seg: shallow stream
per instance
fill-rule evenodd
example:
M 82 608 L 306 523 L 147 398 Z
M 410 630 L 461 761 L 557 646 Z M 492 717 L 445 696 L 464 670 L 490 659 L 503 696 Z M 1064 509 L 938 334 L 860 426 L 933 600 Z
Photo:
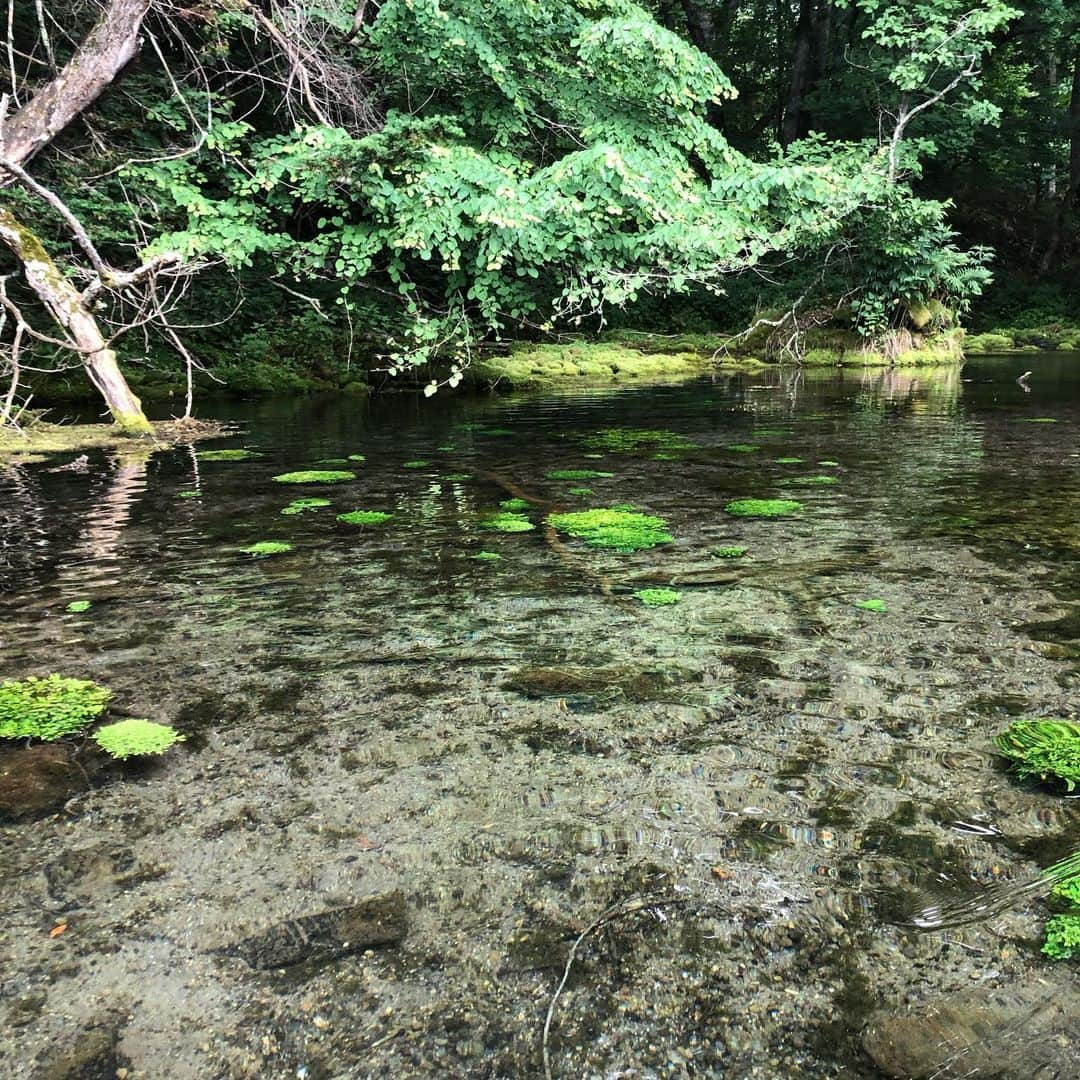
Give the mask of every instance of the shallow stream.
M 1080 845 L 1080 800 L 1013 780 L 992 754 L 991 738 L 1016 716 L 1076 717 L 1080 693 L 1080 356 L 977 358 L 959 370 L 787 372 L 568 397 L 262 401 L 202 409 L 241 426 L 233 438 L 160 454 L 91 454 L 86 471 L 54 471 L 62 459 L 1 474 L 5 595 L 0 676 L 62 671 L 113 687 L 118 710 L 174 724 L 188 740 L 156 763 L 103 773 L 51 815 L 0 823 L 0 1075 L 210 1077 L 543 1077 L 543 1024 L 576 940 L 569 976 L 550 1016 L 547 1063 L 553 1077 L 878 1077 L 859 1035 L 873 1009 L 1048 979 L 1053 993 L 1076 993 L 1076 975 L 1038 954 L 1045 909 L 1026 883 Z M 400 945 L 266 972 L 216 951 L 282 921 L 400 889 L 409 929 Z M 542 527 L 547 512 L 627 504 L 667 520 L 673 543 L 631 555 L 596 549 Z M 776 520 L 734 518 L 723 507 L 740 497 L 798 499 L 803 511 Z M 482 523 L 509 498 L 525 499 L 535 530 L 499 534 Z M 347 469 L 356 479 L 329 486 L 280 485 L 272 477 L 296 469 Z M 678 604 L 649 609 L 632 594 L 646 585 L 676 588 Z M 392 513 L 388 522 L 358 528 L 335 517 L 358 508 Z M 259 559 L 240 550 L 263 539 L 291 543 L 292 551 Z M 261 456 L 215 463 L 198 451 L 247 447 Z M 332 504 L 283 516 L 291 500 L 312 495 Z M 556 470 L 595 470 L 612 476 L 551 480 Z M 89 1040 L 91 1065 L 69 1067 Z M 1030 365 L 1030 393 L 1013 381 Z

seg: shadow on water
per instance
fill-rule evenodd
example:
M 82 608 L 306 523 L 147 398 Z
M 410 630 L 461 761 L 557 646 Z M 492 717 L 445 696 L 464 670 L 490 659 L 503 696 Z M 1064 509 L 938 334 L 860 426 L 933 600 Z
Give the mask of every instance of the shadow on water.
M 277 1075 L 339 1075 L 345 1061 L 369 1060 L 371 1076 L 524 1075 L 538 1068 L 542 1014 L 571 944 L 605 908 L 631 912 L 582 943 L 551 1040 L 560 1075 L 875 1076 L 857 1038 L 872 1006 L 945 993 L 980 980 L 1039 978 L 1040 898 L 1076 861 L 1041 872 L 1080 823 L 1080 802 L 1013 781 L 992 755 L 992 737 L 1016 715 L 1075 716 L 1077 565 L 1080 536 L 1080 360 L 1054 355 L 1021 359 L 1035 370 L 1025 394 L 1016 358 L 979 358 L 960 370 L 767 372 L 671 387 L 540 398 L 306 399 L 222 405 L 243 432 L 220 445 L 258 452 L 243 462 L 199 458 L 203 446 L 150 455 L 92 456 L 87 472 L 24 465 L 3 475 L 4 676 L 59 670 L 112 685 L 120 709 L 176 723 L 190 740 L 150 772 L 70 801 L 65 817 L 6 826 L 15 843 L 0 858 L 11 925 L 30 925 L 40 910 L 89 912 L 85 934 L 64 936 L 84 968 L 52 979 L 49 1011 L 91 1021 L 89 1002 L 155 973 L 128 1023 L 148 1069 L 163 1054 L 181 1075 L 209 1075 L 249 1045 L 236 1031 L 235 1008 L 260 1016 L 251 1037 Z M 210 946 L 362 893 L 402 889 L 413 921 L 404 949 L 281 983 L 270 1006 L 250 977 L 215 975 Z M 666 520 L 674 542 L 630 555 L 591 547 L 545 527 L 544 513 L 625 505 Z M 14 995 L 36 994 L 41 972 L 30 944 L 4 941 Z M 778 519 L 732 517 L 723 507 L 746 497 L 797 500 L 803 509 Z M 72 886 L 43 898 L 34 866 L 77 855 Z M 299 469 L 347 470 L 347 483 L 289 486 L 273 477 Z M 644 585 L 677 588 L 677 604 L 648 609 L 631 595 Z M 327 1022 L 321 1042 L 296 1034 L 302 1005 Z M 288 542 L 291 551 L 261 559 L 242 550 L 261 539 Z M 536 527 L 505 533 L 486 527 L 500 509 Z M 33 1054 L 52 1038 L 47 1017 L 25 1031 Z M 384 511 L 389 519 L 357 526 L 336 516 L 355 510 Z M 632 905 L 642 894 L 679 898 L 672 906 Z M 89 612 L 66 612 L 72 599 L 92 600 Z M 206 1017 L 190 1035 L 184 1009 Z M 169 981 L 182 955 L 187 983 Z

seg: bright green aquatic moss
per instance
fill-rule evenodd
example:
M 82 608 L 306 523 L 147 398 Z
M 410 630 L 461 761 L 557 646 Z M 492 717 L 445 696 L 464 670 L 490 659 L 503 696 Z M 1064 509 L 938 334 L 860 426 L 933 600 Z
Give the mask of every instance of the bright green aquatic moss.
M 610 452 L 632 453 L 644 450 L 687 450 L 696 448 L 696 444 L 673 432 L 660 430 L 621 428 L 600 429 L 582 439 L 583 445 L 592 449 Z
M 767 499 L 746 498 L 730 501 L 725 507 L 726 512 L 734 516 L 749 517 L 775 518 L 797 513 L 803 510 L 803 504 L 797 501 L 788 499 Z
M 1047 417 L 1037 417 L 1033 418 L 1022 418 L 1020 422 L 1047 424 L 1054 424 L 1059 422 L 1057 418 Z
M 106 725 L 94 732 L 93 738 L 103 750 L 116 759 L 123 760 L 131 757 L 160 755 L 176 743 L 184 741 L 184 737 L 172 727 L 145 719 L 132 718 Z
M 418 469 L 428 467 L 430 463 L 425 460 L 413 460 L 403 463 L 402 467 L 408 469 Z
M 300 514 L 310 510 L 314 510 L 332 505 L 329 499 L 317 497 L 305 497 L 294 500 L 280 511 L 281 515 L 291 516 Z
M 456 473 L 446 474 L 442 479 L 449 482 L 461 482 L 469 480 L 472 478 L 471 474 L 462 472 L 463 473 Z
M 510 512 L 501 512 L 488 516 L 479 522 L 480 528 L 506 533 L 520 533 L 534 530 L 537 526 L 523 514 Z
M 636 591 L 633 595 L 647 607 L 659 607 L 677 604 L 681 599 L 681 593 L 675 590 L 664 588 L 650 588 Z
M 457 448 L 453 445 L 448 445 L 443 445 L 436 447 L 436 451 L 445 453 L 454 452 Z
M 500 508 L 505 511 L 514 512 L 527 511 L 531 505 L 527 500 L 520 498 L 510 498 L 499 503 Z
M 483 550 L 469 556 L 470 559 L 483 562 L 493 562 L 502 561 L 502 556 L 498 553 Z
M 1080 957 L 1080 914 L 1061 914 L 1052 917 L 1046 924 L 1046 938 L 1041 951 L 1051 958 L 1057 960 Z
M 860 609 L 878 613 L 882 613 L 887 611 L 887 606 L 884 600 L 877 598 L 871 598 L 855 602 L 855 606 Z
M 742 558 L 748 550 L 745 546 L 731 545 L 727 546 L 722 546 L 712 549 L 711 553 L 714 557 L 726 559 Z
M 300 470 L 277 475 L 273 477 L 274 482 L 292 484 L 326 484 L 347 482 L 355 479 L 355 475 L 352 471 L 336 470 Z
M 776 463 L 781 464 L 798 464 L 802 463 L 804 459 L 797 457 L 781 457 L 776 459 Z
M 243 552 L 258 557 L 262 557 L 285 553 L 291 551 L 293 547 L 291 543 L 276 541 L 260 541 L 240 550 Z
M 365 455 L 357 453 L 348 455 L 347 460 L 351 462 L 364 462 L 367 460 Z
M 728 451 L 740 453 L 751 453 L 759 451 L 761 447 L 757 445 L 738 443 L 729 444 L 725 447 Z
M 318 459 L 315 464 L 322 465 L 348 465 L 349 459 L 345 457 L 336 457 L 334 458 Z
M 593 489 L 586 487 L 572 487 L 567 489 L 567 494 L 579 497 L 590 497 L 595 493 Z
M 55 740 L 81 731 L 103 712 L 111 696 L 111 691 L 92 682 L 52 674 L 43 678 L 32 677 L 17 681 L 9 680 L 0 684 L 0 738 Z
M 830 460 L 822 460 L 817 463 L 823 467 L 839 467 L 840 463 L 838 461 Z
M 243 449 L 219 449 L 199 451 L 195 454 L 197 458 L 205 462 L 240 461 L 263 456 L 259 452 Z
M 1054 886 L 1050 895 L 1051 900 L 1065 906 L 1080 909 L 1080 874 L 1063 880 Z
M 548 523 L 558 530 L 586 541 L 590 546 L 624 552 L 630 552 L 652 548 L 672 541 L 666 522 L 661 518 L 640 513 L 621 507 L 552 514 L 547 517 Z
M 587 469 L 569 469 L 565 470 L 553 470 L 546 473 L 546 477 L 551 480 L 564 481 L 586 480 L 600 478 L 611 478 L 615 475 L 610 472 Z
M 89 610 L 92 605 L 91 601 L 87 600 L 75 600 L 66 605 L 66 611 L 72 613 L 81 613 Z
M 187 490 L 179 492 L 177 497 L 183 499 L 188 499 L 201 498 L 201 492 L 194 490 Z
M 1010 760 L 1015 772 L 1022 778 L 1037 778 L 1043 780 L 1057 778 L 1064 782 L 1070 792 L 1080 784 L 1080 724 L 1064 720 L 1046 719 L 1042 720 L 1018 720 L 994 740 L 998 752 Z
M 363 526 L 376 525 L 384 523 L 393 517 L 392 513 L 383 511 L 365 510 L 358 510 L 337 515 L 337 520 L 350 525 Z
M 791 483 L 804 486 L 829 486 L 839 484 L 838 478 L 830 475 L 822 474 L 817 475 L 795 478 L 790 481 Z

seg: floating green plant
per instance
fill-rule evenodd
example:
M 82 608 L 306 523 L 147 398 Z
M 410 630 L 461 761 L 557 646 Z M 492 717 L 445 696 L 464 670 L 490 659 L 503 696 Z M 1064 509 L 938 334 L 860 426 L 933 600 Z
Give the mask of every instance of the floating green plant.
M 838 479 L 833 476 L 825 474 L 822 474 L 791 479 L 791 483 L 804 486 L 829 486 L 838 484 Z
M 336 470 L 301 470 L 280 474 L 273 477 L 274 482 L 292 484 L 326 484 L 347 482 L 355 479 L 355 475 L 352 471 Z
M 823 467 L 839 467 L 840 463 L 838 461 L 830 460 L 822 460 L 817 463 Z
M 497 562 L 502 560 L 501 554 L 483 550 L 469 556 L 470 559 L 483 562 Z
M 625 552 L 630 552 L 652 548 L 673 541 L 664 519 L 617 507 L 551 514 L 547 519 L 548 523 L 558 530 L 585 540 L 589 546 Z
M 83 599 L 73 601 L 66 605 L 66 611 L 73 613 L 81 613 L 89 610 L 92 605 L 91 601 Z
M 243 552 L 258 557 L 263 557 L 286 553 L 293 549 L 293 544 L 279 541 L 260 541 L 240 550 Z
M 759 451 L 761 447 L 757 445 L 738 443 L 729 444 L 725 447 L 728 451 L 740 453 L 750 453 Z
M 602 478 L 611 478 L 615 475 L 611 472 L 588 469 L 567 469 L 563 470 L 553 470 L 546 473 L 546 477 L 551 480 L 562 481 L 572 481 Z
M 663 450 L 687 450 L 696 448 L 696 444 L 673 432 L 660 430 L 621 428 L 600 429 L 582 439 L 584 445 L 592 449 L 614 452 L 632 453 L 646 449 Z
M 51 674 L 43 678 L 32 676 L 20 681 L 9 680 L 0 684 L 0 738 L 55 740 L 81 731 L 103 712 L 111 696 L 111 691 L 92 682 Z
M 364 462 L 367 460 L 365 455 L 357 453 L 348 455 L 347 460 L 351 462 Z
M 747 547 L 736 545 L 727 545 L 712 549 L 711 554 L 715 557 L 725 559 L 734 559 L 743 557 L 748 551 Z
M 648 607 L 659 607 L 677 604 L 681 599 L 681 593 L 675 590 L 664 588 L 647 588 L 635 592 L 634 596 Z
M 579 497 L 589 497 L 595 494 L 594 489 L 587 487 L 572 487 L 566 490 L 568 494 Z
M 499 427 L 478 427 L 474 429 L 476 434 L 492 437 L 504 437 L 511 436 L 515 433 L 511 429 Z
M 860 609 L 878 613 L 882 613 L 887 611 L 887 606 L 884 600 L 877 598 L 871 598 L 855 602 L 855 607 Z
M 1042 950 L 1044 954 L 1055 960 L 1070 959 L 1080 956 L 1080 913 L 1076 914 L 1062 914 L 1053 916 L 1046 924 L 1046 935 Z
M 781 464 L 799 464 L 805 460 L 800 457 L 781 457 L 776 459 L 776 463 Z
M 454 452 L 457 448 L 453 445 L 443 445 L 436 447 L 436 452 L 442 452 L 446 453 L 450 452 Z
M 316 464 L 321 465 L 347 465 L 350 459 L 345 457 L 334 457 L 332 458 L 317 459 Z
M 105 725 L 95 731 L 92 737 L 104 751 L 120 761 L 131 757 L 159 755 L 175 744 L 184 740 L 183 736 L 172 727 L 145 719 L 132 718 Z
M 186 490 L 178 493 L 178 498 L 185 499 L 201 498 L 201 492 L 196 490 Z
M 337 520 L 350 525 L 363 526 L 376 525 L 384 523 L 392 518 L 393 514 L 385 511 L 365 510 L 358 510 L 337 515 Z
M 652 460 L 663 461 L 681 460 L 680 455 L 669 452 L 659 452 L 652 455 Z
M 1038 423 L 1053 424 L 1059 422 L 1057 418 L 1047 417 L 1035 417 L 1033 418 L 1021 418 L 1021 422 L 1032 423 Z
M 797 501 L 788 499 L 767 499 L 745 498 L 729 502 L 725 507 L 726 512 L 735 516 L 774 518 L 797 513 L 803 510 L 803 504 Z
M 1062 780 L 1070 792 L 1080 783 L 1080 724 L 1064 720 L 1041 719 L 1037 720 L 1018 720 L 993 740 L 998 752 L 1010 760 L 1014 771 L 1022 778 L 1034 777 L 1043 780 L 1054 778 Z
M 487 517 L 478 522 L 481 528 L 507 533 L 519 533 L 534 530 L 537 526 L 523 514 L 511 512 L 501 512 Z
M 402 467 L 408 469 L 416 469 L 428 467 L 430 463 L 425 460 L 413 460 L 403 463 Z
M 326 507 L 331 505 L 331 500 L 318 497 L 303 497 L 292 501 L 290 504 L 281 509 L 280 513 L 288 516 L 297 515 L 308 511 Z
M 514 497 L 500 502 L 499 505 L 502 510 L 512 512 L 527 511 L 531 505 L 526 499 Z
M 226 461 L 239 461 L 263 456 L 258 452 L 245 449 L 217 449 L 200 451 L 195 454 L 197 458 L 205 462 Z

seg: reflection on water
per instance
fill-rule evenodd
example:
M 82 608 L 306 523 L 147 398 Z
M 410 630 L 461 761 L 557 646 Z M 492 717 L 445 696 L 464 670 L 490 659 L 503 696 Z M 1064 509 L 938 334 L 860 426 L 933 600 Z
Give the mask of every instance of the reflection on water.
M 213 928 L 222 894 L 292 896 L 299 880 L 345 890 L 342 845 L 359 830 L 383 853 L 364 886 L 402 885 L 438 918 L 418 931 L 485 966 L 504 946 L 482 928 L 524 916 L 523 894 L 556 904 L 586 901 L 646 865 L 700 905 L 703 956 L 741 919 L 786 933 L 789 923 L 869 943 L 884 935 L 985 923 L 1046 893 L 1049 878 L 1031 884 L 1080 822 L 1080 803 L 1011 781 L 992 756 L 990 738 L 1015 715 L 1074 715 L 1077 697 L 1076 605 L 1080 540 L 1080 365 L 1072 356 L 1037 358 L 1028 394 L 1015 385 L 1018 362 L 984 357 L 960 370 L 785 372 L 672 387 L 547 398 L 264 401 L 219 409 L 244 427 L 228 444 L 262 452 L 246 462 L 200 462 L 191 451 L 95 458 L 86 475 L 27 465 L 4 475 L 5 676 L 58 669 L 113 685 L 124 708 L 176 723 L 190 738 L 165 775 L 196 794 L 153 841 L 196 882 L 215 866 L 215 886 L 194 885 Z M 545 512 L 626 504 L 667 519 L 674 543 L 630 556 L 591 549 L 541 527 Z M 727 516 L 724 504 L 741 497 L 798 499 L 804 512 L 774 521 Z M 678 435 L 674 451 L 650 443 L 604 451 L 586 436 L 603 429 L 660 430 Z M 483 520 L 507 498 L 524 498 L 539 529 L 509 534 L 484 529 Z M 352 484 L 296 489 L 272 481 L 279 472 L 318 467 L 355 470 Z M 770 1076 L 828 1074 L 828 1039 L 776 1064 Z M 644 583 L 677 584 L 679 605 L 647 610 L 627 595 Z M 836 1001 L 857 998 L 848 957 L 801 978 L 837 978 Z M 260 825 L 243 848 L 220 846 L 241 809 Z M 357 528 L 335 518 L 354 509 L 390 511 L 387 524 Z M 256 560 L 239 550 L 258 540 L 290 541 L 290 554 Z M 282 516 L 292 499 L 314 493 L 333 505 Z M 591 1059 L 568 1040 L 561 1050 L 569 1076 Z M 890 961 L 872 977 L 884 986 L 913 975 Z M 612 473 L 574 481 L 547 478 L 556 469 Z M 690 963 L 657 945 L 652 963 Z M 717 559 L 714 548 L 746 546 L 744 558 Z M 89 614 L 66 614 L 71 599 L 93 600 Z M 857 608 L 867 598 L 884 600 L 884 613 Z

